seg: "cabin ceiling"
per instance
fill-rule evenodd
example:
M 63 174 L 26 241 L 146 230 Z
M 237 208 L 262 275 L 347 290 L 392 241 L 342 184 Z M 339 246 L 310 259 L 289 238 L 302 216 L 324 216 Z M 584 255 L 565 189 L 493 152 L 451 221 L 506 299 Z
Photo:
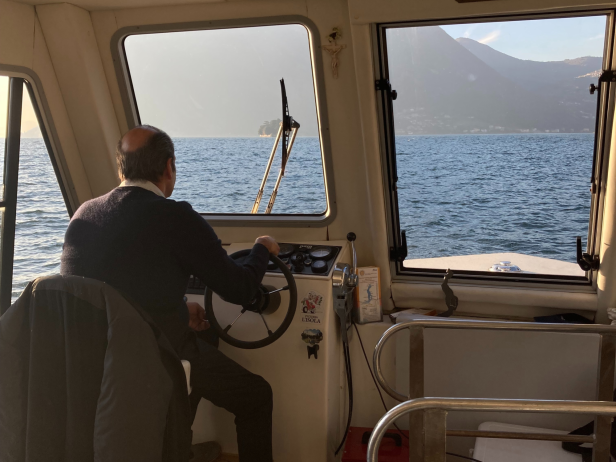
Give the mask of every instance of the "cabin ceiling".
M 69 3 L 89 11 L 100 10 L 148 7 L 194 4 L 213 3 L 226 3 L 231 0 L 141 0 L 71 0 L 73 1 L 63 3 Z M 56 0 L 11 0 L 18 3 L 33 5 L 37 5 L 56 4 L 60 3 Z

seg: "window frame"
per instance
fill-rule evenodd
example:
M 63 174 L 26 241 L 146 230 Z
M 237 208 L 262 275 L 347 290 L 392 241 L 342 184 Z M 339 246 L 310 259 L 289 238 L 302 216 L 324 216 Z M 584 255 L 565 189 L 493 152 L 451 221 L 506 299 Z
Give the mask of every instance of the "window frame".
M 603 71 L 616 69 L 616 60 L 614 56 L 614 45 L 616 9 L 605 8 L 543 12 L 526 14 L 507 14 L 484 16 L 380 23 L 372 25 L 372 39 L 375 80 L 389 80 L 386 31 L 391 28 L 434 26 L 491 22 L 521 21 L 535 19 L 552 19 L 606 15 L 606 25 L 603 61 Z M 595 148 L 591 183 L 595 185 L 595 192 L 591 194 L 591 204 L 587 240 L 587 253 L 599 256 L 608 167 L 614 110 L 614 88 L 610 88 L 607 83 L 601 83 L 600 99 L 598 103 L 598 117 L 595 130 Z M 401 229 L 398 208 L 398 200 L 394 177 L 397 181 L 394 119 L 392 102 L 387 93 L 376 88 L 376 98 L 382 173 L 384 191 L 388 247 L 390 255 L 402 247 Z M 585 276 L 560 276 L 556 275 L 491 273 L 487 271 L 454 270 L 453 283 L 464 285 L 543 288 L 553 290 L 571 290 L 595 293 L 598 270 L 587 271 Z M 446 271 L 441 269 L 405 268 L 403 262 L 390 259 L 392 282 L 433 283 L 442 280 Z M 572 249 L 576 243 L 572 240 Z
M 7 124 L 4 159 L 4 187 L 11 185 L 12 191 L 8 191 L 0 199 L 0 213 L 2 213 L 2 222 L 0 228 L 0 316 L 11 306 L 17 203 L 19 172 L 19 159 L 21 148 L 21 128 L 23 99 L 27 90 L 44 142 L 70 218 L 80 204 L 59 140 L 53 120 L 48 115 L 50 111 L 41 81 L 35 72 L 26 67 L 7 65 L 0 65 L 0 76 L 9 78 L 9 86 Z M 13 85 L 21 87 L 13 96 L 11 91 Z
M 128 127 L 132 128 L 140 123 L 139 113 L 124 46 L 124 42 L 129 36 L 146 34 L 254 27 L 284 25 L 300 25 L 306 28 L 309 41 L 317 121 L 318 125 L 326 203 L 326 210 L 320 214 L 294 214 L 208 213 L 199 212 L 213 226 L 245 227 L 250 226 L 285 227 L 325 227 L 335 219 L 337 211 L 332 156 L 323 64 L 321 57 L 316 53 L 321 47 L 318 28 L 310 19 L 299 15 L 289 15 L 287 16 L 190 22 L 123 27 L 115 32 L 111 39 L 111 49 L 115 70 Z

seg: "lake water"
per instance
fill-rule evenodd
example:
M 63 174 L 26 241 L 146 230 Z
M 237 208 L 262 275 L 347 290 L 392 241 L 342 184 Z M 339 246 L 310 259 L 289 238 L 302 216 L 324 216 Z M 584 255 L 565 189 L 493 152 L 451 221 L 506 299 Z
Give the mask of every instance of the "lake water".
M 401 229 L 407 229 L 408 259 L 507 252 L 513 252 L 574 262 L 576 253 L 575 238 L 579 235 L 586 242 L 590 209 L 590 180 L 592 165 L 594 134 L 521 134 L 513 135 L 413 136 L 395 138 L 398 157 L 398 189 Z
M 575 260 L 575 235 L 586 237 L 590 204 L 589 181 L 592 161 L 593 135 L 550 135 L 531 135 L 397 136 L 400 216 L 402 228 L 407 230 L 410 258 L 418 258 L 498 252 L 517 252 L 569 261 Z M 200 212 L 250 212 L 273 142 L 272 138 L 176 139 L 178 180 L 173 199 L 189 201 Z M 39 139 L 23 139 L 21 152 L 14 271 L 13 296 L 17 298 L 29 280 L 41 275 L 58 272 L 63 239 L 69 219 L 43 141 Z M 326 208 L 318 138 L 297 138 L 273 212 L 282 213 L 320 213 Z M 261 207 L 263 212 L 279 165 L 277 158 Z M 0 139 L 0 160 L 5 143 Z

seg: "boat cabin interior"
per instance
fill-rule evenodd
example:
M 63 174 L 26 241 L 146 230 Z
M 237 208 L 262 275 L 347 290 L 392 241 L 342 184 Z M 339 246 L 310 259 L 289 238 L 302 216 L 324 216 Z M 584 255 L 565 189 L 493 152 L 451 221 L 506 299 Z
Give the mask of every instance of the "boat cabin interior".
M 211 332 L 220 338 L 219 351 L 270 384 L 273 396 L 272 449 L 275 462 L 354 461 L 610 461 L 616 352 L 616 235 L 616 163 L 611 158 L 615 143 L 616 62 L 615 51 L 616 3 L 608 0 L 199 0 L 0 0 L 0 160 L 3 170 L 0 240 L 0 311 L 7 314 L 34 278 L 59 273 L 66 226 L 82 204 L 120 187 L 116 150 L 123 133 L 144 124 L 167 132 L 175 145 L 175 188 L 168 200 L 185 201 L 212 227 L 228 254 L 242 262 L 258 236 L 273 236 L 281 251 L 271 257 L 257 296 L 250 304 L 240 306 L 220 297 L 194 274 L 187 282 L 185 301 L 204 305 Z M 214 441 L 222 448 L 218 461 L 240 461 L 234 414 L 203 399 L 192 425 L 192 444 Z M 146 281 L 153 287 L 164 283 L 165 273 Z M 7 327 L 1 327 L 0 343 L 9 341 Z M 569 434 L 592 421 L 592 428 Z

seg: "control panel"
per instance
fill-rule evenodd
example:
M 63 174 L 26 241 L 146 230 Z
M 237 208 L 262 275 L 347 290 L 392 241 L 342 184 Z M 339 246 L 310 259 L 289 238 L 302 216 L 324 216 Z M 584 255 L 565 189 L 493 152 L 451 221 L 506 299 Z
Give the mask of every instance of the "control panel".
M 328 276 L 336 258 L 341 250 L 341 246 L 331 246 L 302 244 L 280 243 L 280 251 L 278 257 L 286 264 L 293 274 Z M 277 273 L 281 273 L 280 269 L 276 267 L 274 263 L 270 261 L 268 265 L 268 272 Z
M 293 274 L 298 274 L 318 276 L 328 276 L 341 249 L 341 246 L 333 246 L 302 244 L 279 243 L 280 251 L 278 256 L 287 266 Z M 205 283 L 191 275 L 186 292 L 188 294 L 203 294 L 205 289 Z M 267 272 L 281 274 L 281 270 L 270 261 L 267 268 Z

